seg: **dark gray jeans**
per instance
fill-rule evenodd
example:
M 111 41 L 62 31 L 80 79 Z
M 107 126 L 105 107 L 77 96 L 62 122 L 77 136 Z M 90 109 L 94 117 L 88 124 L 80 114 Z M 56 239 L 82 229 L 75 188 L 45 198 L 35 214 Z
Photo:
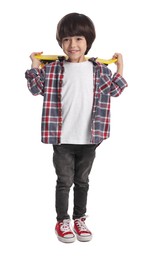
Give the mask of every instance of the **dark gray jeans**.
M 85 215 L 86 211 L 87 197 L 89 186 L 89 176 L 95 156 L 95 150 L 98 145 L 93 144 L 87 145 L 81 145 L 64 144 L 60 145 L 53 145 L 54 152 L 53 157 L 53 161 L 57 176 L 56 191 L 56 204 L 57 220 L 60 221 L 64 219 L 69 219 L 70 217 L 68 214 L 68 208 L 69 192 L 72 185 L 74 184 L 74 200 L 73 219 L 79 218 Z

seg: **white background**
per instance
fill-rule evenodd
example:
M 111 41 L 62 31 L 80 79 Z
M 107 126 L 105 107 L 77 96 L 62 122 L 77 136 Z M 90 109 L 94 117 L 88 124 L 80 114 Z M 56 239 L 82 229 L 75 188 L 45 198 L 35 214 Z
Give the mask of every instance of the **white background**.
M 0 147 L 1 151 L 0 178 L 0 260 L 27 260 L 69 259 L 90 259 L 94 258 L 105 260 L 151 260 L 151 255 L 151 173 L 150 159 L 151 150 L 150 97 L 151 91 L 150 80 L 151 52 L 150 27 L 151 23 L 149 1 L 122 1 L 118 0 L 98 1 L 71 1 L 65 0 L 53 1 L 43 0 L 31 1 L 4 0 L 0 5 L 0 36 L 1 40 L 0 83 L 1 92 L 0 99 Z M 93 20 L 96 27 L 97 37 L 88 55 L 107 59 L 111 58 L 114 52 L 122 52 L 124 60 L 124 76 L 130 86 L 117 98 L 112 98 L 111 113 L 111 137 L 98 148 L 96 158 L 90 178 L 90 188 L 88 202 L 88 216 L 87 223 L 93 232 L 93 240 L 88 243 L 77 242 L 68 245 L 58 242 L 54 232 L 54 227 L 56 222 L 55 205 L 55 187 L 56 177 L 52 162 L 52 145 L 45 145 L 40 142 L 40 127 L 42 104 L 42 96 L 33 97 L 27 89 L 24 74 L 31 64 L 29 56 L 32 51 L 42 51 L 46 54 L 63 54 L 55 38 L 56 26 L 61 17 L 70 12 L 77 12 L 86 14 Z M 69 214 L 72 214 L 72 190 L 71 190 Z M 110 65 L 111 71 L 115 71 L 115 65 Z

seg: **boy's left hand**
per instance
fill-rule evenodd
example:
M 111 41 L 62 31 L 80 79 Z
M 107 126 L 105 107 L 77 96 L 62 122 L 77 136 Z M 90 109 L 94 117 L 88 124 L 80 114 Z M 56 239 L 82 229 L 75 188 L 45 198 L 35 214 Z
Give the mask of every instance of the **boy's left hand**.
M 123 73 L 123 59 L 122 54 L 118 53 L 115 53 L 112 58 L 112 59 L 116 59 L 118 60 L 114 63 L 117 65 L 117 74 L 118 72 L 121 76 Z

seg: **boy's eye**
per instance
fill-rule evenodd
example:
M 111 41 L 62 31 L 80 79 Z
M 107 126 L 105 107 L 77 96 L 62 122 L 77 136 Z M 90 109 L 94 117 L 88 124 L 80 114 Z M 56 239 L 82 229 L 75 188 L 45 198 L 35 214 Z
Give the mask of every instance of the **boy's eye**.
M 64 42 L 70 41 L 69 40 L 68 38 L 64 38 L 63 41 Z
M 79 36 L 81 37 L 75 37 L 75 40 L 79 41 L 83 40 L 83 37 Z M 70 41 L 70 38 L 64 38 L 63 37 L 62 42 L 66 42 Z

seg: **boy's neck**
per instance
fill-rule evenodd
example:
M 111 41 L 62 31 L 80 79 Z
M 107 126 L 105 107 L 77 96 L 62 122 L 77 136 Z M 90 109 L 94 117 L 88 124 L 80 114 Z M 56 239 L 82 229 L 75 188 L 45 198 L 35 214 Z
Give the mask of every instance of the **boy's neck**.
M 70 62 L 75 63 L 85 62 L 86 60 L 85 56 L 81 56 L 79 57 L 75 58 L 77 57 L 73 58 L 72 58 L 70 57 L 69 59 L 69 56 L 67 60 Z

